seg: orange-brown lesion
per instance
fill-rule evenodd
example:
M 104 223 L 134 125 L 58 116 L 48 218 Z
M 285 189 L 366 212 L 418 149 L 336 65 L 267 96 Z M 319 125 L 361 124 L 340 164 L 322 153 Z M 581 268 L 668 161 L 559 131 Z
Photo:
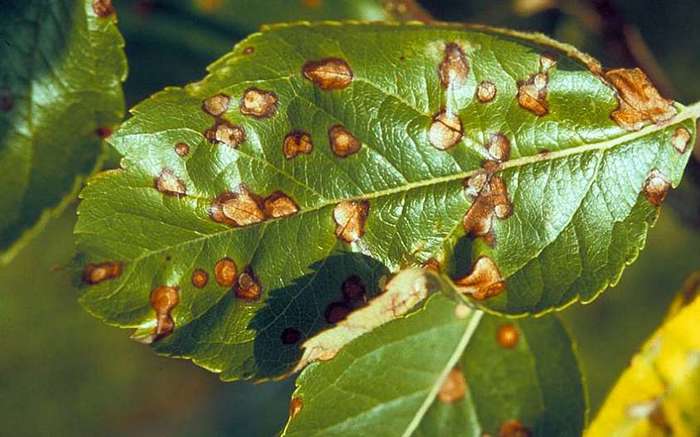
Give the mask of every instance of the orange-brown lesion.
M 327 58 L 315 61 L 309 61 L 304 64 L 302 68 L 302 73 L 305 78 L 311 81 L 322 90 L 327 91 L 344 89 L 350 85 L 353 79 L 353 73 L 349 65 L 345 60 L 338 58 Z
M 83 272 L 83 282 L 92 285 L 98 284 L 104 281 L 114 279 L 120 276 L 123 270 L 123 266 L 121 262 L 115 261 L 107 261 L 109 262 L 97 263 L 91 263 L 86 265 Z
M 494 261 L 489 256 L 481 256 L 475 263 L 472 272 L 468 275 L 462 278 L 455 280 L 454 283 L 460 292 L 477 300 L 484 300 L 501 294 L 505 289 L 505 283 Z
M 663 98 L 644 72 L 638 68 L 632 69 L 614 69 L 606 72 L 604 76 L 616 91 L 618 102 L 618 108 L 611 114 L 611 118 L 619 125 L 625 129 L 632 131 L 639 130 L 647 123 L 662 123 L 671 119 L 677 112 L 671 100 Z
M 336 224 L 336 228 L 335 233 L 338 238 L 347 243 L 351 243 L 360 239 L 364 234 L 366 221 L 369 211 L 369 202 L 365 200 L 358 200 L 356 201 L 344 201 L 337 204 L 333 211 L 333 217 Z

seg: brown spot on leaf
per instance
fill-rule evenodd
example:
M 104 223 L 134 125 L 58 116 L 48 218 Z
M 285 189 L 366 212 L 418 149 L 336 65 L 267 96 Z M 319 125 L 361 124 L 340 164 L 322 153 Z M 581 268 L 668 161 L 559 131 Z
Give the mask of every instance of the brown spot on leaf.
M 179 157 L 185 157 L 190 154 L 190 149 L 189 145 L 183 142 L 182 142 L 175 144 L 175 151 Z
M 246 90 L 243 97 L 240 102 L 240 110 L 242 114 L 259 118 L 267 118 L 273 116 L 277 109 L 278 98 L 274 92 L 261 90 L 257 88 L 251 88 Z
M 246 47 L 245 47 L 242 54 L 249 55 L 253 53 L 254 53 L 255 49 L 254 47 L 250 46 Z
M 459 288 L 460 292 L 471 296 L 477 300 L 484 300 L 499 294 L 505 289 L 505 284 L 497 267 L 491 258 L 485 256 L 478 258 L 470 274 L 460 279 L 454 281 Z
M 295 202 L 288 196 L 282 192 L 278 191 L 264 199 L 264 212 L 267 217 L 276 218 L 292 215 L 298 212 L 299 209 Z
M 334 302 L 328 305 L 324 313 L 327 323 L 332 324 L 336 324 L 346 319 L 352 310 L 349 306 L 344 303 L 340 302 Z
M 287 159 L 291 159 L 301 154 L 309 154 L 312 152 L 313 148 L 312 138 L 308 133 L 300 131 L 295 131 L 288 134 L 285 138 L 283 144 L 283 151 L 284 155 Z
M 226 144 L 235 148 L 243 142 L 246 137 L 245 132 L 241 126 L 231 124 L 231 123 L 225 120 L 217 120 L 213 126 L 207 130 L 204 134 L 208 141 L 214 144 Z
M 664 201 L 671 186 L 670 181 L 657 169 L 651 171 L 644 183 L 643 191 L 648 201 L 658 208 Z
M 280 336 L 280 338 L 283 344 L 288 345 L 297 343 L 301 338 L 301 334 L 299 330 L 295 328 L 289 327 L 283 330 Z
M 526 81 L 518 83 L 518 91 L 517 98 L 520 106 L 538 116 L 544 116 L 549 112 L 547 98 L 547 93 L 548 77 L 546 73 L 538 73 L 533 75 Z
M 450 404 L 458 401 L 464 398 L 467 387 L 465 378 L 463 372 L 457 368 L 453 368 L 448 374 L 441 387 L 438 393 L 438 397 L 439 401 L 446 404 Z
M 230 101 L 230 97 L 227 95 L 222 93 L 210 97 L 204 100 L 202 106 L 203 110 L 214 117 L 218 117 L 225 113 L 228 109 Z
M 361 149 L 361 142 L 348 130 L 343 125 L 334 125 L 329 130 L 328 134 L 331 148 L 334 154 L 342 158 L 344 158 L 356 153 Z
M 214 269 L 215 279 L 218 284 L 223 287 L 232 287 L 236 280 L 237 276 L 237 267 L 235 263 L 232 259 L 228 258 L 223 258 L 216 262 Z
M 464 229 L 467 234 L 475 237 L 488 235 L 491 230 L 494 216 L 500 219 L 504 219 L 510 216 L 512 212 L 512 205 L 509 200 L 506 186 L 502 178 L 489 172 L 481 172 L 476 174 L 467 180 L 465 189 L 465 193 L 469 196 L 473 198 L 473 202 L 463 219 L 463 223 Z
M 250 266 L 239 276 L 237 283 L 234 285 L 234 292 L 236 297 L 243 300 L 250 301 L 257 300 L 260 296 L 262 292 L 262 287 L 258 279 Z
M 163 169 L 160 175 L 155 180 L 155 186 L 157 190 L 166 195 L 175 196 L 181 196 L 186 194 L 186 187 L 183 181 L 176 177 L 170 169 Z
M 223 4 L 223 0 L 195 0 L 197 5 L 203 12 L 210 13 L 214 12 L 219 9 L 220 9 Z
M 508 420 L 502 424 L 499 430 L 499 437 L 531 437 L 532 435 L 531 431 L 522 425 L 522 423 L 517 420 Z
M 335 233 L 338 238 L 348 243 L 351 243 L 358 240 L 364 235 L 366 219 L 369 211 L 369 202 L 364 199 L 359 201 L 344 201 L 339 203 L 333 210 L 333 217 L 336 224 L 336 228 Z
M 467 58 L 461 47 L 455 43 L 448 43 L 445 48 L 444 58 L 439 67 L 439 76 L 443 88 L 447 88 L 451 86 L 459 86 L 466 83 L 469 70 L 469 66 Z
M 662 97 L 643 71 L 637 67 L 633 69 L 614 69 L 605 73 L 605 77 L 615 89 L 617 93 L 618 107 L 611 115 L 612 119 L 623 128 L 629 130 L 639 130 L 647 123 L 661 123 L 669 120 L 677 113 L 671 101 Z
M 510 142 L 506 136 L 500 133 L 496 133 L 491 135 L 487 144 L 486 143 L 486 147 L 492 159 L 501 162 L 508 160 L 510 153 Z
M 307 7 L 312 8 L 317 8 L 322 4 L 322 0 L 302 0 L 302 4 Z
M 207 285 L 209 277 L 208 273 L 202 269 L 195 269 L 192 274 L 191 281 L 194 287 L 199 288 L 203 288 Z
M 8 112 L 12 110 L 14 106 L 14 100 L 9 90 L 5 89 L 0 89 L 0 112 Z
M 686 128 L 682 127 L 678 127 L 674 132 L 672 136 L 672 144 L 675 149 L 681 154 L 685 153 L 690 142 L 691 138 L 691 134 Z
M 497 91 L 495 84 L 489 81 L 483 81 L 477 86 L 476 96 L 480 103 L 487 103 L 492 101 L 496 97 Z
M 108 127 L 99 127 L 95 130 L 95 134 L 101 139 L 105 139 L 108 138 L 112 135 L 112 129 Z
M 441 266 L 438 260 L 434 258 L 430 258 L 422 264 L 421 268 L 428 270 L 438 273 L 442 272 L 441 271 Z
M 106 17 L 112 15 L 115 11 L 111 0 L 92 0 L 92 8 L 95 14 L 99 17 Z
M 338 58 L 326 58 L 318 61 L 309 61 L 304 64 L 302 68 L 302 72 L 305 78 L 311 81 L 317 86 L 323 90 L 336 90 L 343 89 L 350 85 L 353 78 L 353 74 L 351 69 L 347 62 Z
M 245 185 L 240 185 L 236 192 L 225 192 L 218 196 L 214 201 L 209 211 L 210 215 L 214 221 L 234 226 L 243 226 L 255 224 L 261 222 L 266 218 L 264 210 L 263 202 L 260 197 L 253 193 Z
M 341 288 L 343 296 L 345 302 L 354 306 L 361 305 L 367 302 L 367 294 L 365 284 L 359 276 L 355 275 L 352 275 L 342 282 Z
M 88 284 L 94 285 L 106 280 L 114 279 L 121 275 L 122 269 L 122 262 L 111 261 L 95 264 L 89 264 L 85 266 L 83 273 L 83 281 Z
M 302 398 L 298 397 L 293 397 L 290 402 L 289 409 L 289 415 L 290 419 L 294 419 L 301 411 L 303 407 L 303 402 Z
M 175 326 L 174 321 L 171 315 L 171 311 L 176 307 L 179 302 L 179 292 L 177 287 L 165 286 L 159 286 L 152 291 L 150 297 L 151 306 L 156 313 L 156 317 L 155 340 L 159 339 L 169 335 L 174 330 Z
M 461 140 L 463 133 L 463 127 L 460 118 L 454 113 L 443 110 L 434 116 L 428 134 L 428 138 L 431 144 L 436 148 L 440 150 L 446 150 L 454 146 Z
M 498 344 L 502 347 L 507 349 L 511 349 L 518 345 L 519 337 L 519 332 L 513 323 L 507 323 L 503 324 L 498 328 L 496 337 Z

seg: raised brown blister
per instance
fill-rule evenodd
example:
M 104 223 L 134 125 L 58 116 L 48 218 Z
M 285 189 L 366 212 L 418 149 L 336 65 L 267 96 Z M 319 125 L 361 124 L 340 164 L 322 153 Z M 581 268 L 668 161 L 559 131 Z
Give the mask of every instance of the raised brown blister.
M 290 419 L 294 419 L 301 411 L 303 407 L 303 403 L 302 398 L 298 397 L 293 397 L 290 402 L 289 409 L 289 415 Z
M 210 143 L 217 144 L 225 144 L 235 148 L 239 145 L 244 142 L 246 137 L 244 129 L 240 126 L 232 124 L 225 120 L 218 119 L 213 126 L 205 131 L 204 135 Z
M 461 47 L 455 43 L 448 43 L 445 47 L 443 59 L 439 66 L 439 77 L 443 88 L 446 88 L 465 85 L 469 71 L 469 66 L 467 58 Z
M 225 94 L 218 94 L 208 98 L 203 101 L 202 108 L 206 113 L 215 117 L 218 117 L 224 114 L 228 109 L 230 101 L 230 97 Z
M 208 273 L 204 270 L 199 268 L 194 270 L 192 274 L 191 281 L 192 285 L 197 288 L 203 288 L 207 285 L 209 277 Z
M 510 155 L 510 142 L 508 138 L 504 135 L 500 133 L 496 133 L 491 135 L 490 136 L 488 141 L 485 146 L 490 155 L 493 160 L 500 162 L 507 161 Z
M 671 186 L 670 181 L 658 170 L 654 169 L 649 174 L 644 183 L 643 190 L 645 196 L 649 202 L 658 207 L 663 203 Z
M 301 131 L 295 131 L 288 134 L 283 141 L 283 153 L 286 159 L 291 159 L 301 154 L 310 154 L 313 149 L 312 137 L 308 133 Z
M 264 204 L 263 200 L 244 185 L 239 185 L 236 192 L 227 192 L 223 193 L 216 198 L 209 210 L 210 217 L 215 221 L 219 223 L 224 223 L 233 226 L 246 226 L 262 222 L 266 217 L 264 210 Z
M 497 331 L 496 340 L 500 346 L 507 349 L 511 349 L 517 346 L 519 339 L 520 334 L 518 330 L 514 324 L 510 323 L 507 323 L 500 325 Z
M 176 154 L 181 157 L 185 157 L 189 155 L 190 151 L 190 149 L 189 145 L 183 142 L 181 142 L 176 144 L 174 149 L 175 149 Z
M 238 282 L 234 285 L 234 293 L 237 298 L 248 301 L 258 300 L 260 298 L 262 291 L 262 285 L 250 266 L 238 277 Z
M 463 133 L 463 126 L 461 120 L 458 116 L 459 115 L 443 110 L 434 116 L 428 132 L 428 139 L 432 146 L 440 150 L 446 150 L 454 146 L 462 139 Z
M 453 368 L 448 374 L 441 386 L 437 396 L 439 401 L 445 404 L 451 404 L 460 400 L 465 397 L 467 387 L 466 380 L 462 371 L 458 368 Z
M 460 279 L 453 281 L 461 293 L 472 296 L 475 300 L 484 300 L 499 295 L 505 288 L 505 284 L 497 267 L 491 258 L 485 256 L 478 258 L 470 274 Z
M 369 201 L 360 200 L 358 201 L 344 201 L 339 203 L 333 210 L 333 217 L 336 224 L 336 228 L 335 233 L 338 238 L 348 243 L 354 242 L 360 239 L 365 233 L 365 224 L 369 210 Z
M 277 218 L 292 215 L 298 212 L 299 208 L 291 198 L 281 191 L 277 191 L 264 199 L 264 213 L 269 218 Z
M 361 143 L 351 132 L 341 125 L 335 125 L 330 128 L 328 133 L 331 149 L 336 156 L 343 158 L 347 157 L 358 152 L 361 147 Z
M 251 88 L 246 90 L 240 102 L 240 111 L 243 115 L 252 116 L 256 118 L 267 118 L 273 116 L 277 110 L 278 99 L 275 93 L 270 91 L 266 91 L 256 88 Z
M 493 101 L 497 94 L 497 89 L 495 84 L 489 81 L 483 81 L 477 86 L 476 96 L 480 103 L 487 103 Z
M 466 181 L 465 194 L 473 199 L 473 202 L 463 219 L 463 225 L 465 232 L 469 235 L 476 237 L 489 235 L 491 231 L 494 216 L 500 219 L 508 218 L 512 213 L 512 205 L 508 197 L 507 188 L 502 178 L 488 171 L 484 171 L 474 175 Z
M 95 14 L 99 17 L 107 17 L 115 13 L 115 11 L 111 0 L 92 0 L 92 8 Z
M 347 62 L 338 58 L 326 58 L 318 61 L 309 61 L 304 64 L 302 68 L 302 73 L 305 78 L 311 81 L 320 88 L 327 91 L 343 89 L 350 85 L 353 79 L 353 73 Z
M 672 144 L 675 149 L 682 154 L 686 152 L 690 143 L 691 137 L 691 133 L 686 128 L 682 127 L 678 127 L 674 132 L 672 136 Z
M 214 269 L 215 280 L 220 286 L 225 287 L 232 287 L 235 282 L 237 278 L 237 268 L 236 264 L 232 259 L 228 258 L 223 258 L 216 262 Z
M 159 286 L 152 291 L 150 297 L 150 303 L 156 314 L 155 341 L 170 334 L 175 329 L 175 324 L 171 314 L 172 310 L 179 304 L 179 291 L 177 287 L 167 286 Z
M 118 277 L 122 274 L 123 267 L 121 262 L 113 261 L 106 262 L 95 264 L 92 263 L 85 266 L 82 277 L 84 282 L 88 284 L 93 285 L 103 282 L 103 281 L 113 279 Z
M 517 99 L 520 106 L 538 116 L 545 116 L 549 111 L 547 96 L 548 77 L 546 73 L 541 72 L 533 75 L 526 81 L 518 83 L 518 88 Z
M 184 182 L 175 176 L 171 169 L 163 169 L 160 175 L 155 180 L 155 186 L 157 190 L 166 195 L 179 197 L 186 194 L 186 187 Z
M 605 77 L 616 91 L 618 102 L 618 108 L 611 114 L 611 118 L 619 125 L 625 129 L 633 131 L 641 129 L 647 123 L 662 123 L 671 119 L 677 113 L 672 101 L 662 97 L 646 75 L 640 68 L 632 69 L 614 69 L 605 73 Z

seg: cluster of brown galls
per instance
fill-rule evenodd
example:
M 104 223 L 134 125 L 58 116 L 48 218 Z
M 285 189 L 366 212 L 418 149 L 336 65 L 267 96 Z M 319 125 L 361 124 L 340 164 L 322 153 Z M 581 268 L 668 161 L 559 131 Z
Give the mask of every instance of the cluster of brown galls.
M 481 169 L 464 181 L 465 194 L 473 201 L 463 220 L 464 232 L 473 237 L 483 237 L 489 245 L 496 243 L 492 228 L 494 219 L 507 219 L 513 210 L 503 179 L 496 174 L 510 154 L 510 140 L 501 133 L 492 133 L 484 147 L 488 157 Z M 620 103 L 611 118 L 628 130 L 638 130 L 647 122 L 662 123 L 676 114 L 671 102 L 662 98 L 641 70 L 617 69 L 606 73 L 598 72 L 615 89 Z M 208 213 L 214 221 L 234 227 L 246 226 L 295 214 L 300 207 L 286 194 L 278 190 L 263 198 L 242 184 L 234 191 L 222 193 L 214 199 Z M 540 56 L 540 70 L 518 84 L 517 101 L 521 107 L 539 117 L 549 114 L 547 91 L 550 71 L 557 65 L 556 55 L 545 53 Z M 203 133 L 208 142 L 237 148 L 246 138 L 245 129 L 222 118 L 231 105 L 231 96 L 218 94 L 204 100 L 202 109 L 214 118 L 214 124 Z M 500 294 L 506 287 L 496 265 L 490 257 L 481 257 L 475 261 L 472 273 L 455 281 L 460 290 L 478 300 L 486 299 Z M 343 90 L 352 83 L 353 73 L 347 62 L 336 57 L 306 62 L 302 68 L 302 76 L 323 91 Z M 240 275 L 233 260 L 224 257 L 213 266 L 218 285 L 232 288 L 236 296 L 245 301 L 258 300 L 263 288 L 251 268 L 247 267 Z M 347 243 L 357 242 L 363 236 L 370 205 L 367 200 L 341 201 L 333 210 L 337 238 Z M 447 92 L 465 86 L 470 68 L 465 52 L 457 43 L 447 43 L 437 72 L 441 85 Z M 430 144 L 438 150 L 448 150 L 460 142 L 463 135 L 462 121 L 454 111 L 444 108 L 433 116 L 427 135 Z M 270 118 L 277 112 L 278 98 L 274 92 L 253 87 L 246 90 L 238 103 L 241 115 L 258 119 Z M 156 337 L 160 338 L 173 330 L 174 324 L 170 313 L 179 301 L 177 287 L 160 286 L 152 291 L 151 302 L 157 318 Z M 339 158 L 346 158 L 360 152 L 362 144 L 344 125 L 336 124 L 328 129 L 328 140 L 331 151 Z M 312 153 L 314 146 L 311 135 L 303 130 L 294 130 L 282 140 L 282 152 L 288 160 Z M 657 169 L 649 174 L 643 188 L 644 194 L 651 203 L 658 206 L 662 203 L 670 186 L 668 179 Z M 121 263 L 88 264 L 84 274 L 85 283 L 93 284 L 117 277 L 121 272 Z M 155 180 L 155 187 L 165 195 L 186 196 L 187 187 L 170 169 L 164 169 Z M 483 80 L 476 88 L 475 99 L 484 105 L 492 102 L 497 94 L 496 84 Z M 673 133 L 672 144 L 679 153 L 685 153 L 692 136 L 687 129 L 680 127 Z M 330 324 L 344 319 L 352 308 L 338 302 L 325 312 Z M 199 289 L 208 283 L 208 273 L 202 269 L 193 271 L 192 284 Z M 289 328 L 282 333 L 282 343 L 296 343 L 302 336 L 295 328 Z M 190 148 L 186 143 L 176 143 L 175 152 L 182 157 L 189 156 Z M 253 53 L 252 48 L 246 48 L 245 54 Z

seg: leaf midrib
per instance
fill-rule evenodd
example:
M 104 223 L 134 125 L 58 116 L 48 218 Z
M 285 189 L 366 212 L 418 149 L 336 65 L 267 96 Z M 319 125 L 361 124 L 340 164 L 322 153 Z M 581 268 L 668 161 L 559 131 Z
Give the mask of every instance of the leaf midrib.
M 690 106 L 681 109 L 679 113 L 667 122 L 661 125 L 649 125 L 640 130 L 623 134 L 617 137 L 600 142 L 577 146 L 544 154 L 538 154 L 520 157 L 501 163 L 493 173 L 500 173 L 509 169 L 522 167 L 540 162 L 552 161 L 589 152 L 604 151 L 666 129 L 670 126 L 691 119 L 697 119 L 700 115 L 700 101 Z M 352 201 L 369 200 L 452 182 L 468 178 L 484 170 L 480 167 L 472 170 L 458 172 L 454 174 L 412 182 L 399 186 L 360 195 L 337 199 L 326 200 L 313 207 L 300 210 L 295 216 L 318 211 L 345 201 Z M 262 223 L 268 223 L 289 219 L 289 217 L 274 218 L 250 226 L 229 228 L 216 233 L 209 234 L 173 245 L 149 251 L 132 259 L 131 262 L 138 262 L 150 256 L 187 245 L 204 241 L 238 231 L 258 226 Z M 88 234 L 88 232 L 78 232 L 77 233 Z

